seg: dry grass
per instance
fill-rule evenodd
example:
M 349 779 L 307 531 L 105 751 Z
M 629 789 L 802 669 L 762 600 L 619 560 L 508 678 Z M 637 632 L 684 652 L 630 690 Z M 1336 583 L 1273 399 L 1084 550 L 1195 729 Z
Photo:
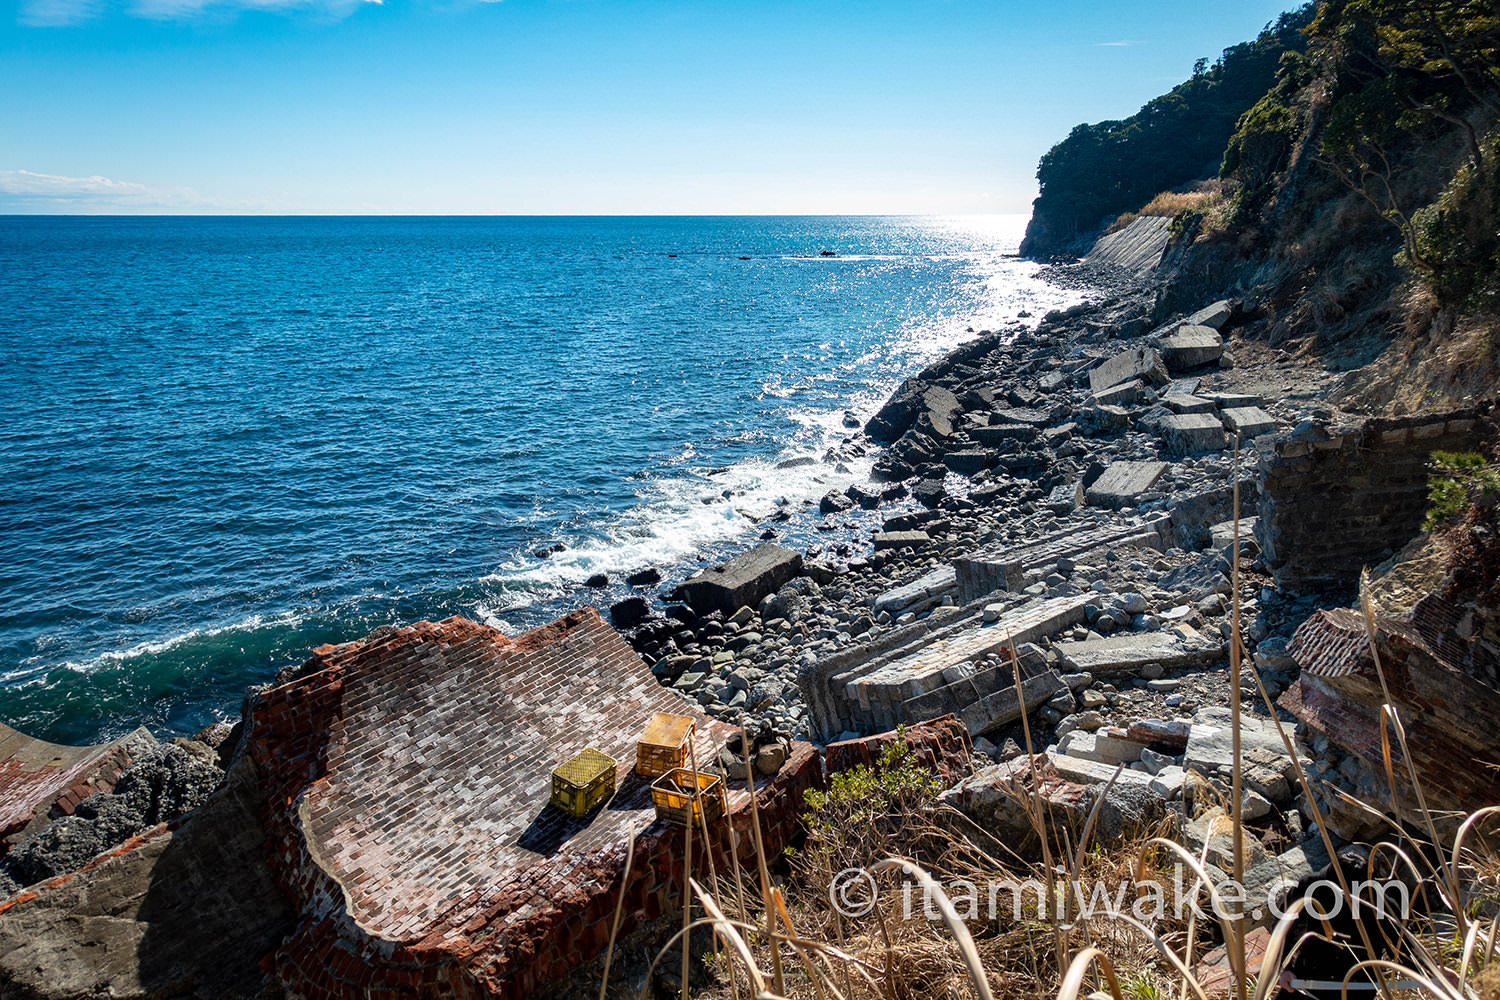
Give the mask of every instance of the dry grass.
M 1217 179 L 1197 182 L 1186 190 L 1160 192 L 1139 210 L 1122 214 L 1107 228 L 1106 234 L 1118 232 L 1140 217 L 1159 217 L 1172 218 L 1184 211 L 1192 211 L 1208 215 L 1211 209 L 1224 201 L 1225 184 Z

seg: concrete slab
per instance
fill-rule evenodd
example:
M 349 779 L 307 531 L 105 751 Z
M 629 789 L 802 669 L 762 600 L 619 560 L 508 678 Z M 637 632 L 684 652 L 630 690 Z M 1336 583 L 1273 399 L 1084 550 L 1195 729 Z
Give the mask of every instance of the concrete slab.
M 1129 381 L 1094 394 L 1093 398 L 1096 403 L 1103 405 L 1133 405 L 1140 400 L 1145 388 L 1144 383 L 1139 379 L 1133 379 Z
M 1264 403 L 1263 397 L 1256 395 L 1228 392 L 1206 392 L 1200 394 L 1214 402 L 1221 410 L 1245 407 L 1261 407 Z
M 1222 450 L 1228 446 L 1228 439 L 1221 422 L 1217 417 L 1204 414 L 1173 414 L 1162 419 L 1157 426 L 1164 445 L 1172 454 L 1183 455 L 1201 452 Z
M 1139 760 L 1143 746 L 1132 741 L 1118 738 L 1103 732 L 1089 732 L 1079 729 L 1068 733 L 1058 744 L 1059 751 L 1071 757 L 1111 765 L 1122 763 L 1132 763 Z
M 1037 427 L 1029 424 L 1003 423 L 972 429 L 969 435 L 979 444 L 991 447 L 999 446 L 1003 443 L 1014 441 L 1025 443 L 1036 440 L 1041 432 Z
M 1113 462 L 1085 493 L 1088 505 L 1114 509 L 1134 505 L 1138 496 L 1152 488 L 1171 467 L 1166 462 Z
M 1223 338 L 1215 329 L 1205 326 L 1184 325 L 1175 332 L 1161 341 L 1161 356 L 1169 371 L 1187 370 L 1218 363 L 1223 353 Z
M 1185 320 L 1183 325 L 1204 326 L 1217 330 L 1221 329 L 1232 314 L 1232 306 L 1228 300 L 1220 300 L 1194 313 Z
M 721 564 L 705 569 L 684 582 L 679 589 L 682 599 L 700 613 L 719 610 L 728 615 L 743 607 L 755 607 L 762 598 L 774 592 L 802 572 L 802 558 L 799 553 L 766 542 Z
M 1229 708 L 1204 707 L 1195 714 L 1184 757 L 1184 767 L 1210 776 L 1221 767 L 1230 767 L 1233 762 L 1231 720 Z M 1285 749 L 1274 721 L 1248 713 L 1241 713 L 1241 744 L 1242 756 L 1257 748 L 1271 752 L 1281 758 L 1285 758 Z
M 1168 372 L 1160 354 L 1154 349 L 1134 349 L 1117 354 L 1089 372 L 1090 388 L 1093 393 L 1097 394 L 1114 386 L 1134 380 L 1156 386 L 1165 385 L 1169 380 Z
M 932 542 L 930 537 L 925 531 L 898 531 L 877 533 L 873 537 L 874 551 L 911 547 L 915 549 L 924 547 Z
M 1238 432 L 1241 438 L 1245 440 L 1276 431 L 1278 423 L 1273 416 L 1257 406 L 1225 408 L 1221 415 L 1224 427 L 1231 432 Z
M 1187 642 L 1168 632 L 1118 635 L 1103 639 L 1055 643 L 1054 648 L 1064 669 L 1076 672 L 1087 671 L 1097 677 L 1137 674 L 1147 663 L 1158 663 L 1168 669 L 1212 663 L 1224 655 L 1225 645 L 1202 636 L 1197 641 Z
M 943 597 L 956 591 L 956 572 L 950 565 L 937 568 L 909 583 L 885 592 L 874 603 L 872 609 L 874 613 L 888 612 L 894 616 L 909 610 L 926 610 L 940 602 Z
M 991 424 L 1018 424 L 1027 425 L 1039 428 L 1051 423 L 1051 413 L 1046 410 L 1032 408 L 1014 407 L 1003 407 L 995 410 L 991 418 Z
M 1102 784 L 1110 780 L 1115 773 L 1116 765 L 1109 765 L 1066 755 L 1048 750 L 1047 757 L 1061 776 L 1086 784 Z M 1115 780 L 1116 786 L 1136 786 L 1148 789 L 1152 776 L 1126 768 L 1121 768 L 1118 776 Z
M 1212 526 L 1210 530 L 1211 540 L 1211 548 L 1218 551 L 1227 552 L 1233 547 L 1235 536 L 1235 525 L 1233 521 L 1227 521 Z M 1239 529 L 1238 536 L 1241 541 L 1253 538 L 1258 521 L 1256 517 L 1242 517 L 1239 523 Z
M 1166 545 L 1162 532 L 1170 530 L 1170 519 L 1164 516 L 1141 523 L 1131 524 L 1108 523 L 1092 528 L 1059 531 L 1021 544 L 987 547 L 961 556 L 954 560 L 958 583 L 959 604 L 969 604 L 994 592 L 1020 590 L 1035 578 L 1040 579 L 1061 558 L 1075 556 L 1108 546 L 1117 548 L 1128 544 L 1141 544 L 1160 549 Z
M 1168 393 L 1161 400 L 1161 404 L 1178 414 L 1214 413 L 1217 409 L 1213 401 L 1192 395 L 1172 394 Z

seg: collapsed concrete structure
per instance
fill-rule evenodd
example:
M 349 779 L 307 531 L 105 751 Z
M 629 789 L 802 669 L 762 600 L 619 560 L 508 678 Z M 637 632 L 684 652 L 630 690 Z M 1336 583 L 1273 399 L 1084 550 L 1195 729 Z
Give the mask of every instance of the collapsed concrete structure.
M 515 639 L 461 618 L 378 630 L 365 640 L 320 648 L 303 666 L 248 699 L 244 742 L 224 785 L 203 808 L 177 823 L 158 826 L 75 872 L 0 902 L 0 977 L 28 995 L 241 996 L 265 979 L 298 996 L 322 998 L 403 995 L 520 998 L 602 950 L 623 893 L 622 935 L 653 920 L 682 900 L 684 830 L 655 819 L 647 780 L 633 775 L 634 743 L 653 711 L 695 716 L 694 755 L 705 769 L 732 732 L 661 685 L 619 635 L 588 607 Z M 812 746 L 795 743 L 778 773 L 754 783 L 767 850 L 778 852 L 796 827 L 804 790 L 821 781 L 821 761 Z M 618 793 L 590 816 L 577 820 L 549 805 L 550 770 L 588 745 L 617 758 Z M 726 817 L 715 824 L 712 844 L 722 872 L 732 849 L 749 862 L 749 784 L 730 781 Z M 708 868 L 701 837 L 694 849 L 697 867 Z M 629 842 L 634 841 L 634 864 L 624 870 Z

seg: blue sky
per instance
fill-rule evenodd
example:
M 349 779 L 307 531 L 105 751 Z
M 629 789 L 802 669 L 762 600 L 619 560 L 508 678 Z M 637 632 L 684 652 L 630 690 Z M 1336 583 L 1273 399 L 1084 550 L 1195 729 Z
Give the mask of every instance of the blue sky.
M 553 214 L 924 213 L 1025 212 L 1034 196 L 1036 159 L 1076 123 L 1122 117 L 1189 75 L 1194 61 L 1252 36 L 1290 0 L 1055 0 L 1049 4 L 1002 0 L 167 0 L 2 0 L 0 30 L 0 212 Z

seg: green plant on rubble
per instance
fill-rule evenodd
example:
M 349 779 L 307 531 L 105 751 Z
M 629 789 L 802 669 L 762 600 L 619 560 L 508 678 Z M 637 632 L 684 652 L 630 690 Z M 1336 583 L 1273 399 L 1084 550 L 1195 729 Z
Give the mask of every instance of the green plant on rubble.
M 885 745 L 873 765 L 859 765 L 831 776 L 827 792 L 811 789 L 805 793 L 809 838 L 808 849 L 846 856 L 871 856 L 864 853 L 888 846 L 891 838 L 899 835 L 906 823 L 922 811 L 943 788 L 943 782 L 918 759 L 900 729 L 897 739 Z
M 1432 475 L 1429 484 L 1429 506 L 1423 529 L 1430 533 L 1446 528 L 1471 506 L 1476 504 L 1493 503 L 1500 497 L 1500 473 L 1479 454 L 1472 452 L 1461 453 L 1437 451 L 1429 458 Z

